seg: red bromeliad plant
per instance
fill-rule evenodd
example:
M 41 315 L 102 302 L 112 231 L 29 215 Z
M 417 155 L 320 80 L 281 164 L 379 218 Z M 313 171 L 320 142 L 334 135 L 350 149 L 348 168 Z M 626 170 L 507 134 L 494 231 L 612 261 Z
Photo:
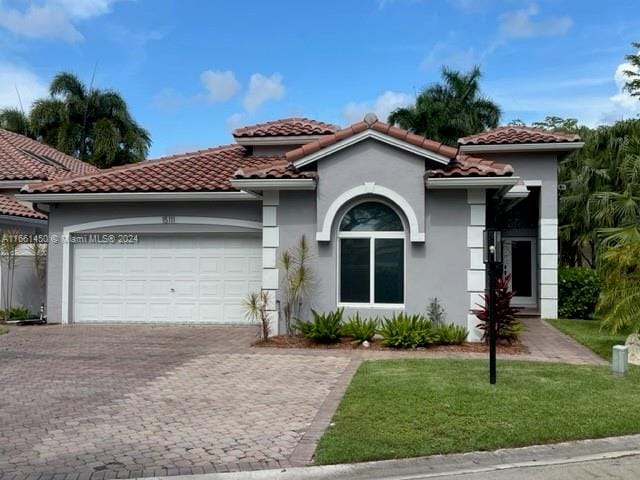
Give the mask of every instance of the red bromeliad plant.
M 497 339 L 511 343 L 517 340 L 523 328 L 521 323 L 515 316 L 519 310 L 511 306 L 510 302 L 514 295 L 509 289 L 509 285 L 511 281 L 511 274 L 497 278 L 495 286 L 496 308 L 495 317 L 497 332 Z M 482 340 L 487 343 L 489 339 L 489 296 L 486 292 L 482 297 L 484 301 L 484 305 L 477 304 L 479 308 L 471 311 L 481 322 L 477 326 L 483 333 Z

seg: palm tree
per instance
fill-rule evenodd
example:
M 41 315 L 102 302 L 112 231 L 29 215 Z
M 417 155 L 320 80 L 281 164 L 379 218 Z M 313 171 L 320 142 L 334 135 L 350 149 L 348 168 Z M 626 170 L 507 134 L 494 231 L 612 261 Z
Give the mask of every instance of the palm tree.
M 55 76 L 49 87 L 50 96 L 35 101 L 28 115 L 14 109 L 7 109 L 0 112 L 0 126 L 9 130 L 27 135 L 55 148 L 93 164 L 101 168 L 137 162 L 146 158 L 151 142 L 149 133 L 137 124 L 130 114 L 126 102 L 118 93 L 112 90 L 88 88 L 73 74 L 62 72 Z
M 416 98 L 415 105 L 396 109 L 389 115 L 388 122 L 437 141 L 455 146 L 459 138 L 497 126 L 501 115 L 500 107 L 487 98 L 481 95 L 479 82 L 482 75 L 479 67 L 475 66 L 470 72 L 463 73 L 444 67 L 442 71 L 443 83 L 430 86 L 424 89 Z

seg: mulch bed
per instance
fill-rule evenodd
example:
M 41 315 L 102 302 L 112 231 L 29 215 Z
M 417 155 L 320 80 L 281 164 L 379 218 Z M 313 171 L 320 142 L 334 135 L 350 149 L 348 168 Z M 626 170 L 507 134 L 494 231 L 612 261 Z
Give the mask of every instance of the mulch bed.
M 412 349 L 398 349 L 383 346 L 379 340 L 374 339 L 370 344 L 369 348 L 365 348 L 355 343 L 349 338 L 341 338 L 338 342 L 331 344 L 319 344 L 300 336 L 289 336 L 282 335 L 270 337 L 267 342 L 260 340 L 252 344 L 257 347 L 268 348 L 300 348 L 334 350 L 336 349 L 359 350 L 390 351 L 412 351 Z M 466 342 L 460 345 L 433 345 L 426 348 L 423 347 L 415 349 L 415 351 L 425 351 L 445 353 L 455 352 L 483 353 L 488 352 L 488 346 L 483 343 L 475 342 Z M 497 347 L 497 353 L 517 355 L 529 353 L 528 349 L 520 342 L 518 341 L 511 344 L 499 344 Z

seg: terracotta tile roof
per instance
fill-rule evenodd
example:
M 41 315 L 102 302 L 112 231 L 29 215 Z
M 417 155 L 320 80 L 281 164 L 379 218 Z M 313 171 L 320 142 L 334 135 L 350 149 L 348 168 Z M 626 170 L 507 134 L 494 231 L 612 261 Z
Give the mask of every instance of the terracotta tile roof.
M 28 206 L 19 202 L 12 197 L 0 194 L 0 215 L 6 215 L 30 218 L 46 220 L 47 216 L 34 210 Z
M 270 164 L 271 165 L 243 168 L 239 169 L 234 175 L 234 179 L 286 179 L 309 178 L 317 178 L 317 173 L 313 171 L 302 171 L 295 168 L 292 163 L 286 160 L 280 159 Z
M 301 118 L 293 117 L 239 128 L 233 131 L 233 136 L 237 138 L 242 137 L 260 137 L 283 136 L 324 135 L 331 134 L 341 129 L 338 126 L 306 118 Z
M 492 176 L 509 176 L 513 174 L 515 169 L 510 165 L 496 162 L 463 154 L 459 154 L 449 165 L 443 168 L 427 170 L 424 176 L 430 178 L 455 177 Z
M 286 156 L 287 160 L 294 162 L 299 159 L 366 130 L 371 129 L 390 136 L 413 145 L 442 155 L 451 159 L 455 158 L 458 149 L 428 139 L 424 137 L 379 121 L 375 115 L 368 114 L 363 121 L 354 124 L 327 136 L 306 144 L 296 149 L 287 152 Z
M 578 142 L 581 140 L 578 134 L 558 133 L 543 129 L 526 127 L 512 126 L 503 126 L 483 132 L 458 139 L 459 145 L 477 145 L 539 143 L 555 143 Z
M 0 128 L 0 180 L 49 180 L 91 173 L 100 171 L 95 167 L 37 141 L 16 133 Z
M 174 191 L 178 192 L 197 191 L 235 191 L 230 182 L 236 170 L 245 167 L 267 167 L 275 161 L 282 160 L 282 157 L 261 157 L 249 155 L 245 147 L 238 145 L 228 145 L 195 152 L 182 154 L 104 170 L 99 173 L 59 181 L 27 185 L 22 191 L 28 193 L 59 193 L 72 192 L 76 193 L 137 192 L 149 192 Z

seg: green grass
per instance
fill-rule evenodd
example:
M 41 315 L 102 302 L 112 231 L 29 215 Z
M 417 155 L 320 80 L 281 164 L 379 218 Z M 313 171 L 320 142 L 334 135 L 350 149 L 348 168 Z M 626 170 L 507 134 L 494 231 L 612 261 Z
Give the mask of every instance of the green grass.
M 9 329 L 5 327 L 0 325 L 0 335 L 7 333 L 8 333 Z
M 624 344 L 627 337 L 630 332 L 626 332 L 618 334 L 613 334 L 604 330 L 600 331 L 600 322 L 597 320 L 584 320 L 560 319 L 558 320 L 546 320 L 557 329 L 570 336 L 593 351 L 600 356 L 610 361 L 612 356 L 612 346 L 619 344 Z
M 640 409 L 636 406 L 640 395 L 640 369 L 632 369 L 626 377 L 613 377 L 608 366 L 585 366 L 515 361 L 498 361 L 498 385 L 488 385 L 487 361 L 438 359 L 402 359 L 364 362 L 360 367 L 347 391 L 329 428 L 321 439 L 316 452 L 316 462 L 322 464 L 355 462 L 502 448 L 635 433 L 640 432 Z

